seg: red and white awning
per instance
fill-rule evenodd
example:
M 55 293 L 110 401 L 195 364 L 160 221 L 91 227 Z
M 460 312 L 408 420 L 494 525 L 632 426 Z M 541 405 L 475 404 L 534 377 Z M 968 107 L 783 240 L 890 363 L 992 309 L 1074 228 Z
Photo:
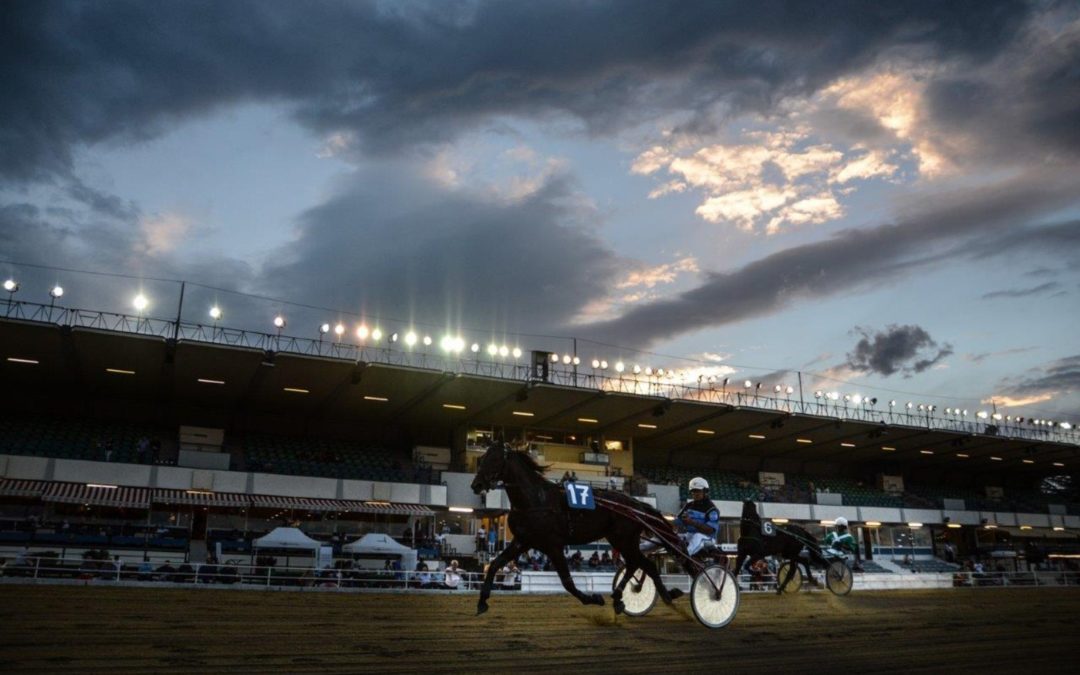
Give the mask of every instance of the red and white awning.
M 151 494 L 148 488 L 100 485 L 76 483 L 50 483 L 41 499 L 45 501 L 63 503 L 81 504 L 121 508 L 128 508 L 149 509 Z
M 196 490 L 154 489 L 152 499 L 156 503 L 221 508 L 248 508 L 251 503 L 251 496 L 245 494 Z
M 338 512 L 414 516 L 431 516 L 435 513 L 425 506 L 410 504 L 399 504 L 376 502 L 366 502 L 351 500 L 255 495 L 251 498 L 253 508 L 285 509 L 301 511 Z
M 14 479 L 0 479 L 0 496 L 5 497 L 14 497 L 37 498 L 43 495 L 49 483 L 46 481 Z

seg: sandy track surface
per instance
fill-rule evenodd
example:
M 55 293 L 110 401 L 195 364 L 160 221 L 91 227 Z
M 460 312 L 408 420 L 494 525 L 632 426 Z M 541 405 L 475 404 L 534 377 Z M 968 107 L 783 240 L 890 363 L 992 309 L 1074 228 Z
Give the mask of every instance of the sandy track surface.
M 743 672 L 812 673 L 897 672 L 958 670 L 966 672 L 1077 672 L 1080 662 L 1080 589 L 959 589 L 948 591 L 856 592 L 843 599 L 824 592 L 788 596 L 744 595 L 737 618 L 727 628 L 711 631 L 694 621 L 686 597 L 671 607 L 660 605 L 644 618 L 614 617 L 610 607 L 583 607 L 567 595 L 495 595 L 487 615 L 474 617 L 476 594 L 348 594 L 45 586 L 0 586 L 0 672 L 30 672 L 417 672 L 588 671 L 634 673 Z

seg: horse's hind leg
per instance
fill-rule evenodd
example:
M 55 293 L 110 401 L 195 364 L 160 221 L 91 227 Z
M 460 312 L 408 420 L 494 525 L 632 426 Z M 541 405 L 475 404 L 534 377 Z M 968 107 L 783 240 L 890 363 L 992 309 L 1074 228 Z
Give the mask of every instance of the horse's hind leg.
M 683 592 L 679 589 L 667 589 L 661 579 L 658 569 L 651 559 L 642 553 L 640 550 L 633 549 L 624 554 L 628 562 L 628 566 L 635 565 L 643 569 L 648 576 L 653 580 L 660 598 L 667 604 L 671 604 L 672 601 L 682 596 Z
M 558 574 L 563 585 L 566 590 L 573 595 L 583 604 L 603 605 L 604 601 L 602 596 L 598 594 L 586 594 L 576 588 L 569 570 L 568 564 L 563 554 L 562 549 L 556 549 L 547 553 L 553 566 Z
M 495 575 L 510 559 L 516 559 L 519 554 L 527 548 L 515 538 L 497 557 L 490 562 L 481 590 L 480 598 L 477 607 L 477 615 L 482 614 L 488 610 L 487 600 L 490 595 Z
M 612 595 L 613 605 L 615 613 L 618 614 L 623 613 L 624 605 L 622 601 L 622 596 L 625 588 L 639 569 L 632 561 L 628 560 L 623 568 L 624 574 L 619 583 L 613 588 Z

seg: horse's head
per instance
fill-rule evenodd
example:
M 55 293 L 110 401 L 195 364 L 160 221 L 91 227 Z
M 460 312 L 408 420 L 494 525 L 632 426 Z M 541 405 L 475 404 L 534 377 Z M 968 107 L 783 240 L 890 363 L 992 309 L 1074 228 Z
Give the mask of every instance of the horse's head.
M 756 509 L 756 505 L 753 501 L 747 500 L 743 502 L 743 508 L 741 518 L 742 520 L 755 521 L 759 521 L 760 519 Z
M 507 459 L 511 450 L 508 444 L 501 442 L 496 442 L 489 446 L 487 450 L 478 462 L 476 475 L 471 484 L 472 490 L 477 494 L 498 487 L 499 483 L 505 480 L 505 473 L 507 465 Z

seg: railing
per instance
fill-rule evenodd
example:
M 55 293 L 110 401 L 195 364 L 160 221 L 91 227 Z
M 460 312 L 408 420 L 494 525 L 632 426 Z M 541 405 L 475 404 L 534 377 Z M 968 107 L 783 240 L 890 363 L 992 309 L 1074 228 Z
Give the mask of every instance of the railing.
M 401 591 L 441 590 L 478 592 L 484 579 L 481 573 L 460 571 L 448 586 L 444 571 L 406 571 L 371 569 L 317 569 L 311 566 L 269 566 L 246 565 L 234 560 L 218 565 L 191 563 L 169 568 L 140 569 L 139 565 L 125 563 L 118 567 L 113 562 L 29 556 L 16 563 L 8 563 L 2 570 L 4 579 L 24 579 L 44 583 L 97 582 L 126 584 L 130 582 L 235 586 L 249 588 L 308 588 Z M 890 589 L 939 587 L 978 588 L 1080 586 L 1080 572 L 1053 571 L 981 572 L 956 571 L 936 574 L 856 573 L 855 587 L 880 590 Z M 527 593 L 562 593 L 563 589 L 556 573 L 523 571 L 508 581 L 499 573 L 492 588 L 503 591 L 523 591 Z M 584 592 L 610 593 L 613 570 L 599 571 L 573 571 L 574 583 Z M 742 592 L 775 593 L 777 582 L 775 572 L 758 577 L 745 574 L 737 577 Z M 668 587 L 689 589 L 691 579 L 683 574 L 665 574 L 662 578 Z M 803 582 L 806 589 L 825 589 L 823 572 L 815 570 L 814 582 Z M 936 587 L 922 583 L 930 579 L 936 580 Z
M 762 391 L 761 384 L 745 387 L 701 375 L 688 381 L 674 375 L 674 371 L 632 372 L 628 370 L 612 375 L 610 370 L 560 362 L 549 362 L 546 381 L 564 386 L 664 399 L 704 402 L 733 407 L 918 428 L 1080 445 L 1080 429 L 1044 420 L 980 418 L 971 410 L 865 397 L 832 397 L 822 391 L 815 391 L 812 399 L 799 387 L 777 387 L 778 391 Z M 360 363 L 375 363 L 533 383 L 539 380 L 533 368 L 520 357 L 488 356 L 483 352 L 440 353 L 427 351 L 422 345 L 410 347 L 384 340 L 378 344 L 346 342 L 332 333 L 319 339 L 252 331 L 184 321 L 64 307 L 1 299 L 3 316 L 13 319 L 95 329 L 276 352 L 316 356 Z M 790 375 L 802 381 L 801 372 Z

